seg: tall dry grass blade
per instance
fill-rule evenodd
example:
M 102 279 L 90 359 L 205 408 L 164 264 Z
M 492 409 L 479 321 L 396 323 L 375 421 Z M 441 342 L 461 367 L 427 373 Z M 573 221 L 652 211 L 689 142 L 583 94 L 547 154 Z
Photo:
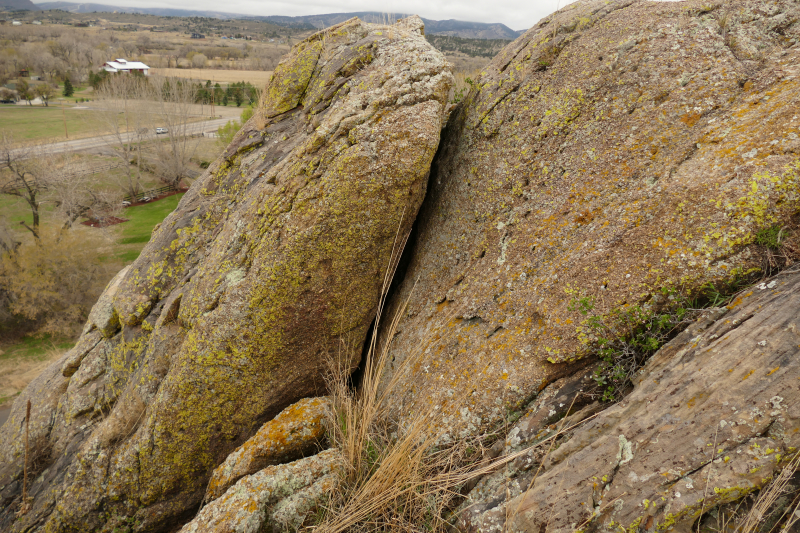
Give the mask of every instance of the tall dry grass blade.
M 29 399 L 26 406 L 25 431 L 25 455 L 23 469 L 23 501 L 27 501 L 27 479 L 29 456 L 29 427 L 31 408 L 31 402 Z
M 701 518 L 705 510 L 705 504 L 708 487 L 710 482 L 710 478 L 714 467 L 714 460 L 717 453 L 716 448 L 719 429 L 718 425 L 715 432 L 714 442 L 713 442 L 711 459 L 708 463 L 709 469 L 704 489 L 704 490 L 700 514 Z M 700 533 L 700 519 L 697 522 L 697 533 Z
M 792 478 L 800 469 L 800 451 L 798 451 L 780 473 L 767 487 L 763 488 L 756 501 L 742 524 L 738 529 L 738 533 L 752 533 L 756 532 L 769 510 L 786 490 L 787 486 Z
M 28 463 L 29 463 L 29 427 L 31 408 L 31 402 L 29 399 L 26 406 L 25 429 L 25 440 L 24 445 L 25 449 L 23 469 L 23 485 L 22 500 L 20 508 L 16 514 L 18 517 L 27 514 L 31 507 L 30 500 L 27 493 Z

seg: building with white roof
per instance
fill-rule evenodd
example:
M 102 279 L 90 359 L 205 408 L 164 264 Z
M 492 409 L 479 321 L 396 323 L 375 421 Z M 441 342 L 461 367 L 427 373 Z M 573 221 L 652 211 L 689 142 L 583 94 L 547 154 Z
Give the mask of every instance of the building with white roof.
M 101 66 L 106 71 L 114 73 L 119 72 L 124 72 L 128 73 L 133 72 L 139 72 L 148 77 L 150 67 L 141 62 L 135 61 L 129 61 L 119 58 L 113 61 L 108 61 Z

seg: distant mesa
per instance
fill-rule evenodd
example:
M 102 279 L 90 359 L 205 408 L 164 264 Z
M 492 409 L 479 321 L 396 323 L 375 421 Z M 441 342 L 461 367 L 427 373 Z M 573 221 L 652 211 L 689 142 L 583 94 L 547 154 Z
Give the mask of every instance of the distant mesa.
M 0 0 L 0 4 L 4 3 L 29 4 L 29 7 L 19 7 L 15 9 L 45 10 L 58 9 L 74 13 L 111 12 L 122 12 L 163 16 L 197 16 L 219 18 L 254 19 L 297 29 L 315 30 L 329 27 L 354 17 L 358 17 L 366 22 L 385 22 L 388 14 L 377 12 L 363 12 L 337 13 L 294 17 L 286 16 L 259 16 L 212 11 L 142 7 L 123 7 L 90 3 L 77 3 L 58 1 L 33 4 L 28 0 Z M 502 24 L 453 20 L 435 20 L 423 18 L 426 34 L 445 35 L 477 39 L 497 39 L 514 40 L 525 31 L 516 31 Z M 397 19 L 409 16 L 409 14 L 393 14 L 388 16 Z

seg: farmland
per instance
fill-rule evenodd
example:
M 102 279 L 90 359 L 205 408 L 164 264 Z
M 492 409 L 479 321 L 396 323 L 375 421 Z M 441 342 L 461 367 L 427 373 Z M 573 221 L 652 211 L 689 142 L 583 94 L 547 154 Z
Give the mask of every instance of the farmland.
M 244 70 L 230 70 L 208 69 L 184 68 L 152 68 L 153 73 L 164 76 L 184 78 L 196 81 L 205 81 L 209 80 L 213 83 L 219 82 L 223 84 L 240 82 L 243 81 L 248 82 L 260 88 L 265 86 L 268 82 L 272 75 L 272 71 Z

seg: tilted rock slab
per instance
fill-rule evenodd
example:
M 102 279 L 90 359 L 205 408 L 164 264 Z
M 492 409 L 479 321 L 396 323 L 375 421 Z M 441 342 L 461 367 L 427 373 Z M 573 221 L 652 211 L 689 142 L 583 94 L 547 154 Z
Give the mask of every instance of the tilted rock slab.
M 591 530 L 660 531 L 690 531 L 699 515 L 723 503 L 733 502 L 764 486 L 789 462 L 800 446 L 800 274 L 795 272 L 778 276 L 763 289 L 753 288 L 725 309 L 716 309 L 687 329 L 653 356 L 637 380 L 635 389 L 627 398 L 569 432 L 563 443 L 549 452 L 545 445 L 528 465 L 519 464 L 510 476 L 486 480 L 469 497 L 473 504 L 462 513 L 461 530 L 474 532 L 507 531 L 514 532 Z
M 227 489 L 242 477 L 256 472 L 268 466 L 286 463 L 305 456 L 313 455 L 319 448 L 325 432 L 324 420 L 331 406 L 327 397 L 303 399 L 285 409 L 272 420 L 268 422 L 254 435 L 227 457 L 224 462 L 214 470 L 206 490 L 205 501 L 210 502 L 222 495 Z
M 692 290 L 708 282 L 723 283 L 740 272 L 761 266 L 766 248 L 752 244 L 760 229 L 785 224 L 800 205 L 800 115 L 800 4 L 794 1 L 712 0 L 673 2 L 582 0 L 567 6 L 506 47 L 476 78 L 472 90 L 451 117 L 433 166 L 428 196 L 420 212 L 404 281 L 385 311 L 390 319 L 408 302 L 390 348 L 391 364 L 383 383 L 400 373 L 390 401 L 398 416 L 441 405 L 437 419 L 451 440 L 504 420 L 507 413 L 529 403 L 544 386 L 574 371 L 595 341 L 583 315 L 568 306 L 577 298 L 591 299 L 598 316 L 633 304 L 656 309 L 663 301 L 662 288 Z
M 169 529 L 191 517 L 202 500 L 211 471 L 267 421 L 298 399 L 324 393 L 323 372 L 331 359 L 350 369 L 358 364 L 365 335 L 373 319 L 395 242 L 408 232 L 425 193 L 431 161 L 438 146 L 452 76 L 445 58 L 424 40 L 421 20 L 415 16 L 391 26 L 370 25 L 354 19 L 322 31 L 295 46 L 275 71 L 259 109 L 226 150 L 184 196 L 176 210 L 159 225 L 138 260 L 107 289 L 76 347 L 21 395 L 0 435 L 0 530 L 89 531 L 128 526 L 144 531 Z M 15 521 L 21 489 L 24 403 L 29 398 L 34 402 L 32 432 L 42 443 L 32 454 L 40 474 L 30 488 L 33 510 Z
M 308 514 L 327 502 L 332 492 L 337 489 L 342 466 L 342 459 L 339 450 L 329 449 L 316 455 L 285 464 L 268 467 L 254 474 L 243 477 L 220 497 L 202 509 L 199 515 L 181 529 L 181 533 L 260 533 L 266 531 L 272 533 L 295 532 L 302 525 Z

